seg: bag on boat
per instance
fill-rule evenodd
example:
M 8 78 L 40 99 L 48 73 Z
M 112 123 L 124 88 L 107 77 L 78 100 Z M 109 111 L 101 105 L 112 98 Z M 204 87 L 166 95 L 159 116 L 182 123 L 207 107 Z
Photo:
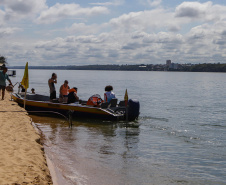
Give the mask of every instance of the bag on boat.
M 96 95 L 92 95 L 89 99 L 88 98 L 87 105 L 93 106 L 98 106 L 99 105 L 104 101 L 100 98 L 102 97 L 98 94 L 94 94 Z

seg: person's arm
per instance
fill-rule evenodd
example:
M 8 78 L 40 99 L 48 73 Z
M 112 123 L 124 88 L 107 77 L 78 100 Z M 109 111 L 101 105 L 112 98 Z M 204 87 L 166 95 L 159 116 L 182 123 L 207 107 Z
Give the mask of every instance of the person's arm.
M 60 90 L 60 97 L 62 97 L 62 93 L 63 85 L 61 85 Z
M 116 98 L 115 93 L 113 93 L 113 98 Z
M 10 84 L 8 85 L 12 85 L 12 83 L 10 79 L 9 78 L 9 82 Z
M 7 74 L 7 80 L 8 80 L 10 84 L 8 85 L 12 85 L 12 83 Z
M 104 101 L 107 102 L 108 102 L 106 93 L 104 93 Z
M 57 83 L 57 80 L 55 79 L 51 79 L 53 78 L 49 79 L 49 83 Z
M 76 92 L 74 92 L 74 95 L 77 101 L 79 100 L 79 97 L 78 97 Z

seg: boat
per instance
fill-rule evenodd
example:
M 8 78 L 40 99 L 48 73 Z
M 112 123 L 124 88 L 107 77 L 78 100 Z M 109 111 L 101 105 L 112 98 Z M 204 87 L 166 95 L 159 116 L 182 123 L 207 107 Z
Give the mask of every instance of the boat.
M 87 101 L 81 101 L 69 104 L 65 103 L 59 103 L 58 100 L 50 101 L 48 96 L 37 94 L 26 94 L 26 96 L 20 93 L 12 93 L 12 99 L 16 102 L 22 107 L 24 106 L 24 99 L 25 101 L 25 108 L 28 112 L 30 111 L 51 112 L 61 113 L 59 114 L 67 115 L 71 112 L 73 117 L 96 118 L 106 120 L 118 120 L 133 121 L 138 119 L 140 106 L 139 101 L 130 99 L 128 100 L 128 104 L 126 107 L 125 101 L 120 101 L 117 105 L 117 99 L 112 99 L 109 103 L 105 102 L 101 102 L 100 105 L 96 106 L 91 105 L 87 105 Z

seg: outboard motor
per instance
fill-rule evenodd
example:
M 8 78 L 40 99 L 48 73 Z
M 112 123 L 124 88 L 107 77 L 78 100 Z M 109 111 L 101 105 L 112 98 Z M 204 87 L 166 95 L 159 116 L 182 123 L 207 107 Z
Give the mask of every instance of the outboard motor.
M 135 100 L 129 99 L 128 104 L 128 119 L 129 121 L 133 121 L 138 118 L 139 114 L 140 114 L 139 109 L 140 111 L 140 105 L 139 101 Z

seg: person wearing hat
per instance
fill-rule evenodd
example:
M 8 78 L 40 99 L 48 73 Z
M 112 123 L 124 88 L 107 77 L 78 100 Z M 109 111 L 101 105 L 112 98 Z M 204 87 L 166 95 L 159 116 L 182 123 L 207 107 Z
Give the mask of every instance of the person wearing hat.
M 6 87 L 6 80 L 8 80 L 11 86 L 12 84 L 12 83 L 7 74 L 8 69 L 4 66 L 2 67 L 2 71 L 0 71 L 0 90 L 2 90 L 2 100 L 4 100 L 5 91 Z
M 77 95 L 77 88 L 75 87 L 71 88 L 73 89 L 69 89 L 68 100 L 67 104 L 68 102 L 68 104 L 71 103 L 76 103 L 74 102 L 79 101 L 79 97 Z

